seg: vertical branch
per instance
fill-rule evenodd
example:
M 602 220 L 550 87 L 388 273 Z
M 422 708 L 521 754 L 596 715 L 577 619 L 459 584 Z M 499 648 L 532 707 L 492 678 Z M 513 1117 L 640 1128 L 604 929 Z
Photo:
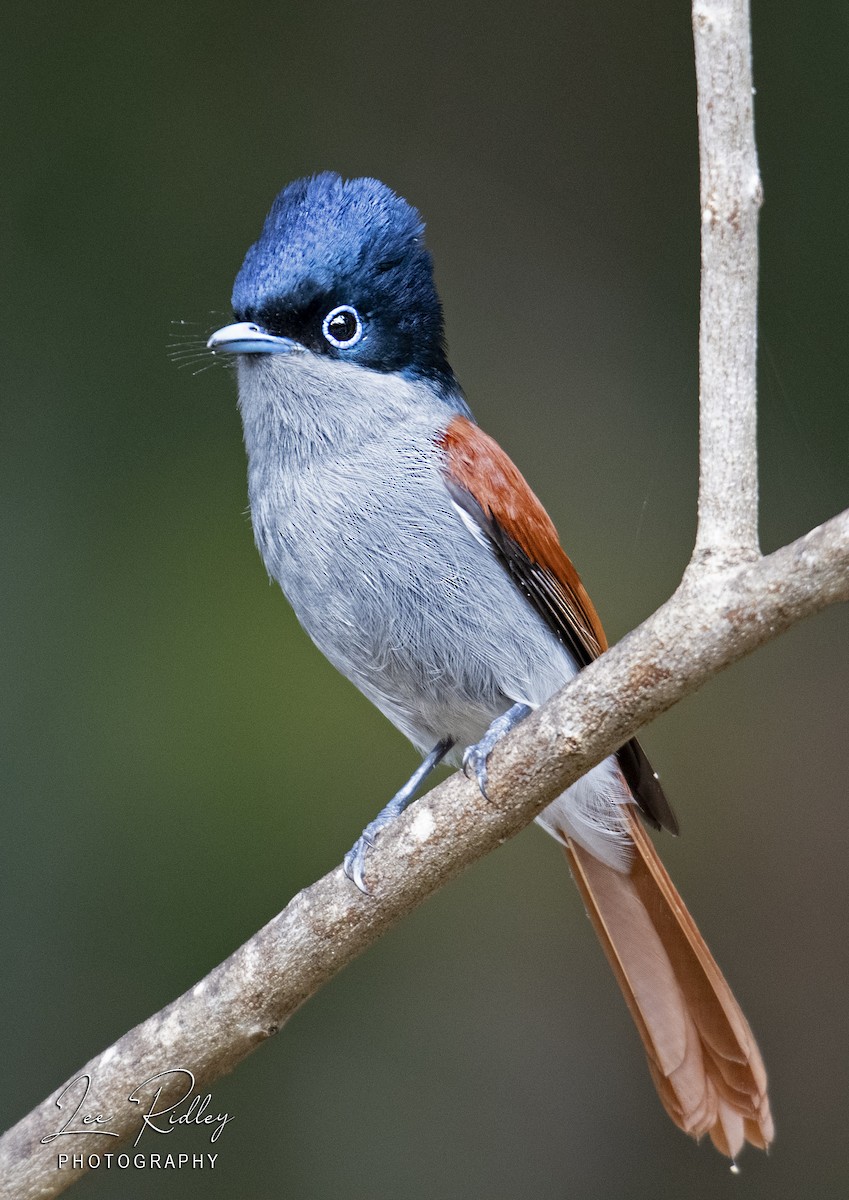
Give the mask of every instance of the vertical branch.
M 759 557 L 756 424 L 757 219 L 763 198 L 754 137 L 749 0 L 693 0 L 693 23 L 697 79 L 701 193 L 700 418 L 700 478 L 698 531 L 692 564 L 720 567 Z

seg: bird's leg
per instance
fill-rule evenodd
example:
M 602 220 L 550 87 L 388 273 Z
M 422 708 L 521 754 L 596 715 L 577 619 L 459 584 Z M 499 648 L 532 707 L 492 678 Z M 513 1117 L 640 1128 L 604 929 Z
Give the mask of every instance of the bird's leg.
M 487 764 L 488 758 L 496 744 L 532 711 L 530 706 L 522 703 L 516 703 L 492 722 L 481 740 L 477 743 L 467 748 L 463 756 L 463 769 L 468 778 L 472 769 L 473 770 L 482 794 L 488 801 L 487 786 Z
M 451 749 L 454 744 L 453 739 L 442 739 L 430 752 L 408 781 L 366 827 L 358 840 L 344 858 L 343 869 L 348 878 L 365 894 L 371 894 L 365 881 L 363 872 L 368 851 L 374 844 L 377 834 L 390 822 L 404 811 L 412 801 L 421 784 Z

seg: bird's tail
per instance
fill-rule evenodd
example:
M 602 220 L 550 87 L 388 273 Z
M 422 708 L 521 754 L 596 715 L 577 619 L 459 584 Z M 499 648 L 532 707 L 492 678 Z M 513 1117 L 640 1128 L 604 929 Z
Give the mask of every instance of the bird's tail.
M 630 869 L 624 872 L 604 864 L 570 838 L 565 849 L 574 878 L 643 1041 L 653 1079 L 666 1112 L 683 1131 L 697 1138 L 708 1132 L 717 1149 L 734 1159 L 747 1141 L 766 1150 L 774 1134 L 763 1061 L 748 1024 L 703 939 L 643 829 L 629 805 L 628 816 L 633 847 Z

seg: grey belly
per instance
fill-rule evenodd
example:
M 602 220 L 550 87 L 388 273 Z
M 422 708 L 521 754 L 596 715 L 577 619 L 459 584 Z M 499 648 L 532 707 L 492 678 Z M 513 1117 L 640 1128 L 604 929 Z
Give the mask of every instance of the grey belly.
M 459 750 L 479 739 L 493 718 L 518 700 L 536 707 L 576 671 L 573 662 L 498 563 L 491 550 L 472 535 L 454 509 L 436 469 L 424 460 L 378 479 L 362 480 L 350 462 L 316 487 L 291 491 L 283 503 L 252 503 L 257 540 L 271 575 L 278 580 L 303 627 L 329 660 L 423 751 L 447 736 L 457 742 Z M 321 509 L 304 494 L 322 496 Z

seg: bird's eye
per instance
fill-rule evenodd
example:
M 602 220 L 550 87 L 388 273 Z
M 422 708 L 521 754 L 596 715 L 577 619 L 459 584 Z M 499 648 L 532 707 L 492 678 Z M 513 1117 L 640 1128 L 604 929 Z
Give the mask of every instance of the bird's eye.
M 346 349 L 357 343 L 363 335 L 363 326 L 357 311 L 349 305 L 342 305 L 334 309 L 325 316 L 322 325 L 323 335 L 330 344 L 339 349 Z

